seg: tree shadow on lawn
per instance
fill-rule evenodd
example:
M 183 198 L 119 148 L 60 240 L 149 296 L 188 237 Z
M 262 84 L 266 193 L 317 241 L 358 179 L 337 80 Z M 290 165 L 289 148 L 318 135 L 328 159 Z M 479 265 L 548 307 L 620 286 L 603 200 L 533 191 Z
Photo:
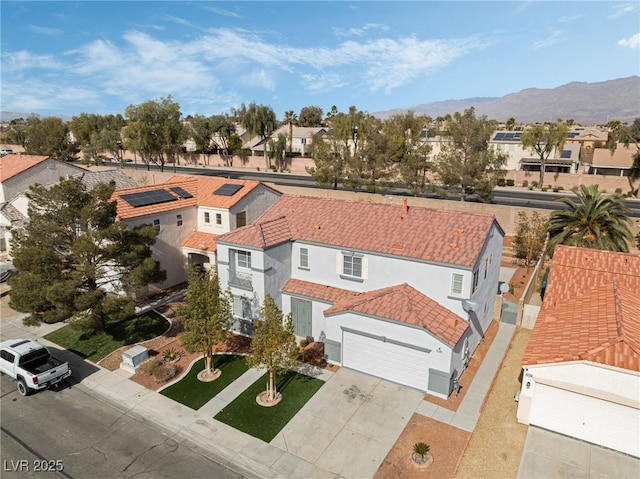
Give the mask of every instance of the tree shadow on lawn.
M 221 370 L 221 376 L 214 381 L 208 382 L 201 382 L 196 376 L 205 368 L 204 358 L 194 363 L 188 373 L 179 381 L 159 391 L 163 395 L 195 410 L 199 409 L 248 370 L 245 356 L 230 354 L 215 355 L 214 367 Z
M 301 374 L 294 371 L 290 371 L 284 375 L 281 375 L 277 382 L 277 391 L 282 394 L 282 399 L 277 405 L 270 407 L 264 407 L 257 404 L 256 397 L 266 389 L 267 375 L 263 375 L 233 401 L 218 413 L 214 418 L 241 431 L 269 443 L 323 385 L 324 381 Z

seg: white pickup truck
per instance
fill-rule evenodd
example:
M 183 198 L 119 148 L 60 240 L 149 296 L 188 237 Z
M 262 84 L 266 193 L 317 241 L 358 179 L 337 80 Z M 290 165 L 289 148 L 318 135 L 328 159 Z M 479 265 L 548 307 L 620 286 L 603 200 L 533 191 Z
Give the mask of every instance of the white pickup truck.
M 47 348 L 34 340 L 23 339 L 7 340 L 0 343 L 0 372 L 18 381 L 18 392 L 25 397 L 33 391 L 44 389 L 70 376 L 71 372 L 68 362 L 61 361 L 53 357 Z

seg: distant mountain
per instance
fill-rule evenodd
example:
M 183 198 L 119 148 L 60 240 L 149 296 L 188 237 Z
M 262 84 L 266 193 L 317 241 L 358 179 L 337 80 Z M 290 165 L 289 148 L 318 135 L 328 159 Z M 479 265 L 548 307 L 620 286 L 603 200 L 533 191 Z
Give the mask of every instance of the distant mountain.
M 612 119 L 630 123 L 636 118 L 640 117 L 640 76 L 630 77 L 594 83 L 574 82 L 551 89 L 541 89 L 531 88 L 496 98 L 474 98 L 426 103 L 405 109 L 396 109 L 372 113 L 376 117 L 384 118 L 411 110 L 415 113 L 428 115 L 435 117 L 462 111 L 474 105 L 477 115 L 485 115 L 491 119 L 505 121 L 512 116 L 518 122 L 526 123 L 573 119 L 575 123 L 586 125 L 605 124 Z

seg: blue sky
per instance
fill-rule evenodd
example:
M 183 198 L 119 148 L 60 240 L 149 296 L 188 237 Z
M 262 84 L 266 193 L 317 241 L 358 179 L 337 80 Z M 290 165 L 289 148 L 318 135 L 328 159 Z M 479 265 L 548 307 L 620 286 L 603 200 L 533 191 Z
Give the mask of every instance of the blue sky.
M 640 3 L 636 1 L 541 1 L 507 2 L 416 1 L 410 2 L 354 1 L 329 2 L 117 1 L 33 2 L 2 0 L 1 5 L 1 110 L 56 115 L 124 113 L 126 106 L 171 95 L 179 103 L 183 114 L 217 114 L 251 101 L 272 107 L 280 120 L 287 111 L 317 104 L 326 113 L 334 105 L 343 112 L 351 105 L 369 112 L 411 107 L 423 103 L 452 99 L 501 96 L 528 88 L 552 88 L 574 81 L 598 82 L 640 74 Z

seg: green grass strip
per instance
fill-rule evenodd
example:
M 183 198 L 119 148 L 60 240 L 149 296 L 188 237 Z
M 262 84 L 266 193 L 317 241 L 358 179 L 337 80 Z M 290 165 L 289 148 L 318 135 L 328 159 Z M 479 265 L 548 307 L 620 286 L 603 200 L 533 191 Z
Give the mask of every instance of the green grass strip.
M 152 311 L 120 321 L 106 321 L 106 333 L 97 335 L 92 332 L 74 330 L 69 324 L 45 336 L 46 339 L 93 362 L 97 362 L 122 346 L 133 344 L 155 338 L 165 333 L 169 326 L 168 321 L 157 313 Z
M 161 394 L 182 404 L 195 410 L 200 408 L 248 370 L 248 367 L 244 356 L 223 354 L 225 355 L 216 355 L 214 363 L 216 368 L 221 370 L 221 375 L 216 380 L 209 382 L 203 382 L 197 379 L 197 374 L 204 369 L 204 359 L 194 364 L 186 376 L 178 382 L 160 391 Z
M 256 404 L 256 396 L 266 390 L 266 375 L 264 375 L 254 383 L 231 403 L 217 414 L 214 418 L 252 436 L 267 442 L 271 441 L 323 385 L 324 381 L 291 371 L 286 374 L 278 376 L 277 389 L 282 395 L 282 400 L 274 407 L 264 407 Z

